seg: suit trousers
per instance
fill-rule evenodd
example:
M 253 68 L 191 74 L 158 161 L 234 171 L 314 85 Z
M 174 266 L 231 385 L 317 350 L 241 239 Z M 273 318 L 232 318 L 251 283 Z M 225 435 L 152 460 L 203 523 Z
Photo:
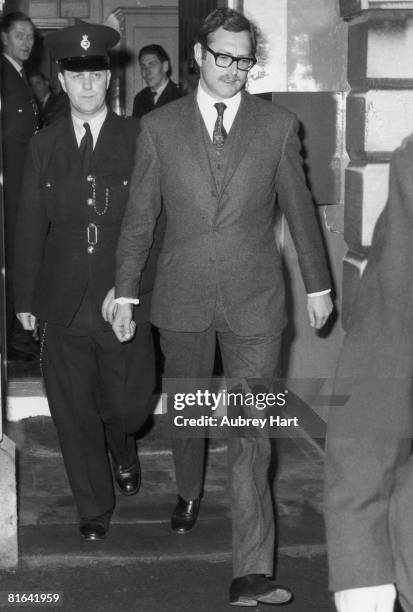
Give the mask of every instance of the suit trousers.
M 72 325 L 67 328 L 57 325 L 45 324 L 43 334 L 42 366 L 51 414 L 57 430 L 67 474 L 81 520 L 97 517 L 112 511 L 116 503 L 107 448 L 118 465 L 128 467 L 136 460 L 135 434 L 149 415 L 150 398 L 155 384 L 154 353 L 150 322 L 138 324 L 134 340 L 122 345 L 111 331 L 103 331 L 101 321 L 95 320 L 86 296 Z
M 232 524 L 233 574 L 237 577 L 252 573 L 273 574 L 274 556 L 274 512 L 268 474 L 271 456 L 270 440 L 257 431 L 257 435 L 246 437 L 229 437 L 228 442 L 228 470 Z M 220 345 L 225 378 L 247 378 L 274 380 L 278 374 L 281 339 L 281 333 L 273 336 L 240 336 L 230 331 L 221 302 L 218 298 L 213 324 L 203 332 L 178 332 L 160 329 L 161 345 L 165 358 L 164 377 L 174 385 L 174 390 L 168 383 L 168 413 L 173 417 L 173 408 L 170 395 L 170 391 L 182 392 L 188 390 L 187 381 L 199 379 L 201 385 L 212 376 L 216 339 Z M 172 444 L 178 493 L 186 500 L 197 498 L 201 494 L 204 470 L 205 438 L 172 438 Z M 184 379 L 182 386 L 179 379 Z

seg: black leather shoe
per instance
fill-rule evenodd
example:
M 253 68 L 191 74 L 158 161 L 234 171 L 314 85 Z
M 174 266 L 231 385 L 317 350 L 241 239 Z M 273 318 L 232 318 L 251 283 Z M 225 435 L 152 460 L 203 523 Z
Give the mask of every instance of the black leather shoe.
M 173 531 L 183 534 L 191 530 L 195 525 L 198 515 L 200 503 L 200 498 L 187 501 L 178 495 L 178 501 L 171 518 L 171 527 Z
M 136 494 L 139 490 L 141 482 L 141 470 L 138 457 L 135 463 L 131 466 L 127 468 L 124 468 L 114 462 L 114 472 L 115 478 L 120 490 L 124 495 L 129 496 Z
M 83 539 L 87 541 L 99 541 L 105 539 L 108 531 L 108 526 L 98 521 L 89 520 L 81 523 L 80 528 L 80 533 Z
M 230 589 L 230 605 L 245 607 L 251 607 L 256 606 L 260 603 L 275 605 L 283 605 L 291 602 L 293 598 L 292 593 L 286 588 L 277 584 L 262 574 L 250 574 L 245 576 L 234 579 L 231 584 Z

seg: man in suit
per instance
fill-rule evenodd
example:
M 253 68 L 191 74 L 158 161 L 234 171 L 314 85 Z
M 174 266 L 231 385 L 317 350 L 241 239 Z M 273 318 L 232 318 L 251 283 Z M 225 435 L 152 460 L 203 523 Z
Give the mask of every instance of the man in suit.
M 137 94 L 134 99 L 132 115 L 139 118 L 151 111 L 181 97 L 180 88 L 170 79 L 171 71 L 170 60 L 162 46 L 156 44 L 152 44 L 142 48 L 139 53 L 139 61 L 142 77 L 147 85 L 144 89 Z
M 32 139 L 24 177 L 15 240 L 25 248 L 16 250 L 15 296 L 17 315 L 25 329 L 33 329 L 36 321 L 40 321 L 41 363 L 51 414 L 57 429 L 67 473 L 79 514 L 81 536 L 89 542 L 105 538 L 115 503 L 115 498 L 107 447 L 110 451 L 115 478 L 122 493 L 132 495 L 138 491 L 140 483 L 140 468 L 133 434 L 145 420 L 154 383 L 154 361 L 149 309 L 154 272 L 153 262 L 148 264 L 141 283 L 142 303 L 133 323 L 136 328 L 136 337 L 133 342 L 120 346 L 109 325 L 103 323 L 101 311 L 102 301 L 114 283 L 116 243 L 128 194 L 139 124 L 135 119 L 118 117 L 106 107 L 105 99 L 111 76 L 107 51 L 119 41 L 119 34 L 111 28 L 79 21 L 76 25 L 58 31 L 48 36 L 46 42 L 59 65 L 59 80 L 70 101 L 71 115 L 43 129 Z
M 333 307 L 329 293 L 330 281 L 312 200 L 304 178 L 295 116 L 278 106 L 254 97 L 243 91 L 249 69 L 255 64 L 256 32 L 251 23 L 239 12 L 224 8 L 213 11 L 204 21 L 194 50 L 201 77 L 197 91 L 143 118 L 130 194 L 117 250 L 116 305 L 113 327 L 121 342 L 131 338 L 132 301 L 139 299 L 139 280 L 151 245 L 154 226 L 163 199 L 166 216 L 166 230 L 155 283 L 150 320 L 159 327 L 165 360 L 165 378 L 173 381 L 170 388 L 182 391 L 191 386 L 190 379 L 209 379 L 212 373 L 216 338 L 220 345 L 226 378 L 272 380 L 277 377 L 282 331 L 286 321 L 281 260 L 274 238 L 275 197 L 287 218 L 294 239 L 307 293 L 308 311 L 312 327 L 321 328 Z M 291 600 L 291 592 L 269 579 L 274 569 L 274 519 L 268 475 L 270 448 L 268 436 L 253 436 L 228 439 L 229 484 L 232 515 L 233 567 L 234 577 L 230 589 L 230 604 L 252 606 L 258 602 L 281 604 Z M 173 438 L 175 469 L 179 496 L 170 524 L 175 533 L 185 533 L 195 526 L 201 499 L 205 443 L 202 437 Z M 174 412 L 172 400 L 167 413 Z
M 40 126 L 44 127 L 51 124 L 61 118 L 70 114 L 70 104 L 66 93 L 62 91 L 57 94 L 51 90 L 49 81 L 43 73 L 39 71 L 34 71 L 30 73 L 29 80 L 31 87 L 38 104 L 39 112 Z
M 8 347 L 7 355 L 9 360 L 30 360 L 38 350 L 31 339 L 32 334 L 28 333 L 17 339 L 19 325 L 14 316 L 13 285 L 13 270 L 14 234 L 17 209 L 21 186 L 21 179 L 30 139 L 38 128 L 38 110 L 28 83 L 23 65 L 29 57 L 34 43 L 34 27 L 29 17 L 20 12 L 12 12 L 5 15 L 1 25 L 1 36 L 3 52 L 0 58 L 2 104 L 2 132 L 3 154 L 5 241 L 6 266 L 6 303 Z
M 348 397 L 344 407 L 330 408 L 325 456 L 325 512 L 330 589 L 335 592 L 337 612 L 393 612 L 397 592 L 403 612 L 413 612 L 413 526 L 411 514 L 413 503 L 413 460 L 412 449 L 413 427 L 412 392 L 413 284 L 410 280 L 413 257 L 413 140 L 410 136 L 393 154 L 391 159 L 388 201 L 376 224 L 367 263 L 352 305 L 336 373 L 334 394 Z

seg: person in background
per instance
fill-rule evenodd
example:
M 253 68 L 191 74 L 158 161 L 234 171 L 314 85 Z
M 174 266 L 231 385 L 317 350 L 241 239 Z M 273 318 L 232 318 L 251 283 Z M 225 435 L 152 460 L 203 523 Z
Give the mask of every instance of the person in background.
M 121 346 L 110 328 L 102 319 L 101 304 L 114 283 L 116 243 L 128 194 L 139 124 L 136 119 L 120 117 L 107 108 L 105 100 L 111 76 L 107 51 L 119 41 L 119 34 L 112 28 L 79 21 L 76 25 L 62 29 L 46 37 L 46 43 L 59 65 L 59 80 L 70 101 L 71 114 L 38 132 L 32 139 L 24 176 L 16 232 L 16 245 L 24 244 L 24 249 L 16 249 L 15 300 L 17 315 L 25 329 L 33 329 L 37 319 L 40 324 L 41 362 L 51 415 L 56 426 L 66 469 L 80 518 L 80 535 L 87 541 L 101 540 L 106 537 L 115 503 L 114 489 L 107 447 L 111 455 L 115 479 L 122 493 L 129 496 L 138 492 L 141 476 L 134 435 L 147 417 L 154 384 L 154 359 L 149 310 L 155 265 L 148 264 L 141 283 L 142 301 L 134 320 L 137 335 L 133 342 Z
M 132 115 L 139 118 L 151 111 L 181 97 L 181 93 L 179 87 L 170 79 L 171 71 L 171 67 L 169 58 L 162 46 L 156 44 L 152 44 L 142 48 L 139 53 L 139 61 L 142 77 L 147 86 L 135 96 Z
M 57 94 L 51 90 L 49 80 L 41 71 L 31 71 L 29 78 L 29 82 L 37 102 L 39 110 L 40 126 L 44 127 L 51 124 L 60 118 L 70 114 L 70 104 L 66 93 L 62 91 Z
M 121 343 L 130 340 L 134 331 L 132 323 L 133 303 L 140 299 L 139 282 L 147 259 L 162 201 L 166 215 L 166 229 L 155 282 L 150 320 L 159 328 L 165 360 L 165 381 L 172 381 L 168 394 L 168 413 L 173 421 L 175 391 L 197 393 L 196 381 L 211 378 L 217 339 L 220 345 L 225 378 L 275 381 L 279 371 L 282 331 L 286 323 L 282 266 L 274 235 L 276 200 L 286 216 L 297 251 L 307 295 L 303 295 L 312 328 L 322 328 L 332 309 L 329 275 L 311 194 L 306 188 L 295 116 L 279 106 L 252 96 L 244 90 L 249 70 L 254 66 L 257 36 L 255 27 L 242 13 L 223 7 L 212 12 L 203 22 L 194 50 L 201 77 L 196 91 L 143 117 L 138 141 L 130 195 L 117 248 L 116 301 L 107 317 Z M 275 526 L 268 472 L 271 456 L 270 439 L 257 433 L 249 437 L 233 436 L 228 439 L 229 494 L 232 514 L 233 579 L 230 588 L 230 604 L 237 606 L 256 606 L 259 602 L 276 605 L 290 602 L 292 593 L 269 578 L 274 574 Z M 202 495 L 205 449 L 205 436 L 196 437 L 188 431 L 184 438 L 172 437 L 178 497 L 171 519 L 172 531 L 184 535 L 196 525 Z
M 22 176 L 30 139 L 39 127 L 38 109 L 28 83 L 24 65 L 29 58 L 34 44 L 34 26 L 29 17 L 22 12 L 12 12 L 5 15 L 1 23 L 2 54 L 0 56 L 0 64 L 2 109 L 1 116 L 4 187 L 4 216 L 5 226 L 4 230 L 6 267 L 6 307 L 7 329 L 7 357 L 9 361 L 31 361 L 39 352 L 38 344 L 33 341 L 32 332 L 23 332 L 20 324 L 15 318 L 13 291 L 13 280 L 14 268 L 13 255 L 15 247 L 14 238 L 17 210 L 22 182 Z M 25 249 L 23 244 L 18 247 Z

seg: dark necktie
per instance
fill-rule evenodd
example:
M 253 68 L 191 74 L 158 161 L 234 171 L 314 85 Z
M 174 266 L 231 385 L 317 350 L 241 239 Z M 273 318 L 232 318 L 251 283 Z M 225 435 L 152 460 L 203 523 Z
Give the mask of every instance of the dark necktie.
M 81 155 L 82 161 L 82 165 L 84 174 L 87 174 L 89 172 L 91 160 L 93 149 L 93 137 L 91 132 L 89 123 L 85 122 L 83 126 L 85 130 L 85 133 L 81 140 L 79 150 Z
M 20 71 L 20 75 L 22 79 L 28 88 L 30 88 L 25 72 L 23 68 Z
M 224 112 L 227 107 L 223 102 L 219 102 L 214 104 L 218 115 L 215 124 L 213 132 L 213 145 L 218 151 L 222 150 L 227 134 L 223 124 L 223 116 Z

